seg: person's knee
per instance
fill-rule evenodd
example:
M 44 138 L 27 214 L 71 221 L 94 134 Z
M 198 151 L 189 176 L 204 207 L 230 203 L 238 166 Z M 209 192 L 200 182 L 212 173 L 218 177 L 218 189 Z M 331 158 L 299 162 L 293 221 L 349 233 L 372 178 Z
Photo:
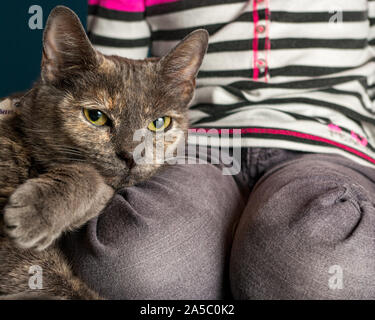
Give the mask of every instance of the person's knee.
M 210 165 L 187 165 L 171 167 L 144 183 L 120 191 L 111 202 L 101 216 L 89 223 L 86 229 L 70 239 L 66 250 L 73 261 L 76 270 L 81 277 L 106 298 L 141 299 L 212 299 L 221 298 L 223 294 L 225 259 L 228 251 L 231 232 L 231 225 L 243 209 L 243 201 L 232 177 L 224 176 L 218 168 Z
M 357 298 L 375 298 L 375 281 L 370 278 L 375 266 L 374 256 L 375 250 L 372 244 L 375 234 L 372 227 L 375 217 L 375 210 L 371 195 L 374 190 L 369 190 L 360 184 L 353 173 L 323 161 L 288 164 L 267 177 L 256 186 L 238 227 L 232 252 L 231 271 L 231 284 L 234 297 L 240 299 L 284 299 Z

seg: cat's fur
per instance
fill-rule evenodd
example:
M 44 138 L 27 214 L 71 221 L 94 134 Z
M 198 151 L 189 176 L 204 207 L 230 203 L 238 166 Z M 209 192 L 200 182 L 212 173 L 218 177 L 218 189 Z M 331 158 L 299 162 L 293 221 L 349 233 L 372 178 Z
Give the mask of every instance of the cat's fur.
M 116 189 L 148 178 L 160 168 L 161 164 L 133 165 L 131 155 L 138 142 L 132 140 L 135 130 L 146 128 L 149 123 L 162 116 L 170 116 L 173 122 L 165 135 L 174 135 L 173 140 L 184 138 L 175 134 L 179 130 L 186 131 L 188 124 L 186 113 L 195 88 L 195 78 L 207 48 L 208 36 L 205 30 L 194 31 L 164 57 L 141 60 L 132 60 L 114 56 L 104 56 L 92 47 L 77 16 L 68 8 L 60 6 L 54 9 L 47 22 L 44 37 L 41 78 L 27 94 L 21 98 L 16 114 L 0 123 L 0 222 L 2 230 L 0 234 L 0 295 L 6 295 L 10 298 L 35 297 L 53 297 L 65 299 L 98 299 L 99 296 L 73 275 L 55 241 L 62 233 L 79 227 L 93 217 L 97 216 L 111 198 Z M 84 119 L 82 107 L 93 107 L 106 113 L 111 119 L 111 126 L 96 127 Z M 29 287 L 29 267 L 38 264 L 43 270 L 43 289 L 34 293 Z

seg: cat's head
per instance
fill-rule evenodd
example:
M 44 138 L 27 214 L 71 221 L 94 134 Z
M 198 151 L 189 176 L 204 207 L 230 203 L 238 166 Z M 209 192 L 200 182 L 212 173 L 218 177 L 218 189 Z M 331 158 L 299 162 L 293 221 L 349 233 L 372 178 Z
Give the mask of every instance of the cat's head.
M 52 11 L 47 22 L 44 37 L 41 78 L 34 88 L 28 102 L 23 105 L 21 115 L 23 129 L 27 137 L 36 161 L 47 167 L 73 161 L 86 162 L 96 167 L 109 183 L 116 187 L 137 182 L 152 175 L 161 165 L 156 163 L 150 164 L 136 164 L 132 154 L 142 141 L 133 141 L 135 131 L 147 133 L 156 136 L 164 127 L 164 134 L 167 142 L 164 147 L 184 138 L 183 134 L 188 128 L 187 110 L 195 89 L 195 79 L 208 45 L 208 35 L 206 31 L 200 30 L 191 33 L 164 57 L 141 60 L 134 60 L 113 56 L 106 56 L 96 51 L 90 43 L 78 18 L 71 10 L 65 7 L 57 7 Z

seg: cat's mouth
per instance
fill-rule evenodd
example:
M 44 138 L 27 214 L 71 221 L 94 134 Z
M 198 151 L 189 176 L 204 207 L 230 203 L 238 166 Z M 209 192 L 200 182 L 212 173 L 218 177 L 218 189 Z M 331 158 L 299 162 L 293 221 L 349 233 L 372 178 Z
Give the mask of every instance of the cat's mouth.
M 135 184 L 143 181 L 147 179 L 153 175 L 157 172 L 159 168 L 163 166 L 162 164 L 156 164 L 154 163 L 150 164 L 136 163 L 136 161 L 127 161 L 127 163 L 123 160 L 118 162 L 116 166 L 112 166 L 103 170 L 104 171 L 100 170 L 105 178 L 106 182 L 114 188 L 118 189 L 122 187 L 131 186 Z
M 113 187 L 114 189 L 118 189 L 124 187 L 133 185 L 138 182 L 142 180 L 142 173 L 141 175 L 142 170 L 139 170 L 137 165 L 135 165 L 130 168 L 125 167 L 125 166 L 119 170 L 115 170 L 111 172 L 106 172 L 108 173 L 105 177 L 106 183 Z

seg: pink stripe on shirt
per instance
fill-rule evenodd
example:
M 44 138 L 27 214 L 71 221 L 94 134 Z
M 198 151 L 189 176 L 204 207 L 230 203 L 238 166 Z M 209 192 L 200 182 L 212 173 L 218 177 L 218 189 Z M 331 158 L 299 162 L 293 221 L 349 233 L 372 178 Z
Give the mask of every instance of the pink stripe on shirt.
M 257 1 L 253 1 L 253 17 L 254 27 L 253 46 L 253 80 L 258 80 L 260 71 L 259 70 L 257 63 L 258 63 L 258 57 L 259 43 L 258 38 L 257 27 L 259 20 L 259 15 L 257 9 Z
M 145 4 L 144 0 L 88 0 L 88 4 L 91 5 L 99 5 L 99 6 L 107 9 L 119 11 L 134 12 L 144 12 L 145 10 Z
M 348 152 L 356 155 L 374 164 L 375 164 L 375 160 L 366 154 L 362 152 L 338 142 L 321 137 L 309 134 L 302 133 L 289 130 L 280 129 L 264 128 L 242 128 L 238 129 L 215 129 L 219 135 L 223 131 L 229 134 L 234 133 L 234 130 L 239 130 L 243 134 L 249 133 L 254 134 L 267 134 L 280 135 L 291 136 L 308 140 L 322 142 L 326 144 L 332 145 L 340 149 L 342 149 Z M 203 128 L 192 128 L 188 130 L 191 133 L 200 133 L 200 131 L 206 131 L 209 129 Z
M 145 12 L 145 6 L 151 6 L 168 3 L 180 1 L 181 0 L 88 0 L 88 5 L 98 5 L 105 8 L 112 10 L 120 11 L 133 12 Z

